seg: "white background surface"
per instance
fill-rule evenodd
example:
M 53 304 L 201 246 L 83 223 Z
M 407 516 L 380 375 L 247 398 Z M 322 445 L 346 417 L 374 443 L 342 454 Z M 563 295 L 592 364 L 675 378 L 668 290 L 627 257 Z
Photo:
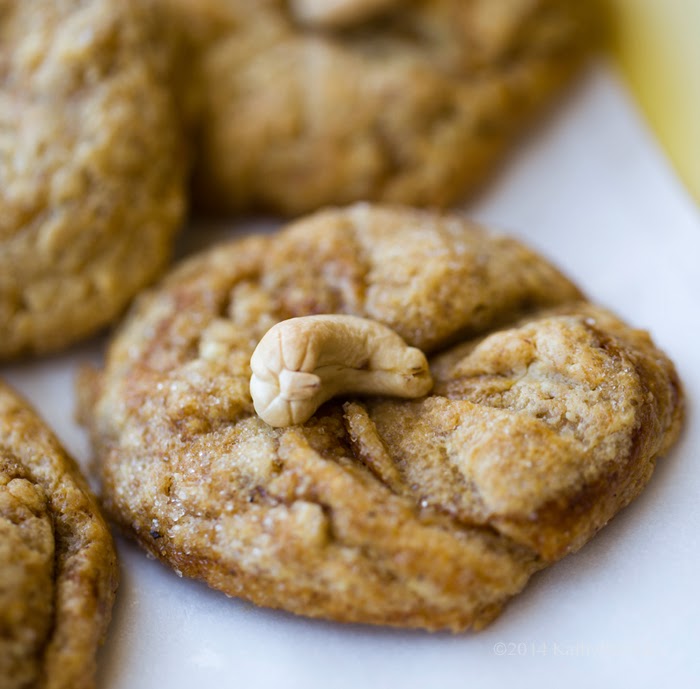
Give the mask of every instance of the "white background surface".
M 484 195 L 468 209 L 471 215 L 524 240 L 551 258 L 596 299 L 639 327 L 648 328 L 678 366 L 688 397 L 688 423 L 679 445 L 662 461 L 645 493 L 577 554 L 534 576 L 529 586 L 488 629 L 478 634 L 429 634 L 311 621 L 230 599 L 195 582 L 182 579 L 119 537 L 122 579 L 109 636 L 101 654 L 100 689 L 176 689 L 188 687 L 363 688 L 562 687 L 675 688 L 700 686 L 700 604 L 696 593 L 700 572 L 700 412 L 700 216 L 680 185 L 617 79 L 603 67 L 581 83 L 528 139 Z M 35 404 L 69 449 L 84 464 L 90 454 L 84 434 L 73 420 L 73 376 L 80 362 L 99 360 L 102 342 L 96 341 L 55 358 L 1 368 L 0 372 Z M 219 231 L 185 239 L 190 246 L 209 242 Z M 259 226 L 239 225 L 236 232 Z

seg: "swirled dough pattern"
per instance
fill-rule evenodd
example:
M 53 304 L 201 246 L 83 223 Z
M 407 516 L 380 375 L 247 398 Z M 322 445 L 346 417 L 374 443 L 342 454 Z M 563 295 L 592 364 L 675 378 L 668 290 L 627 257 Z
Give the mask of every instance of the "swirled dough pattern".
M 88 487 L 73 460 L 68 457 L 53 435 L 25 402 L 0 381 L 0 685 L 5 689 L 90 689 L 95 686 L 96 653 L 109 621 L 118 578 L 117 560 L 111 537 Z

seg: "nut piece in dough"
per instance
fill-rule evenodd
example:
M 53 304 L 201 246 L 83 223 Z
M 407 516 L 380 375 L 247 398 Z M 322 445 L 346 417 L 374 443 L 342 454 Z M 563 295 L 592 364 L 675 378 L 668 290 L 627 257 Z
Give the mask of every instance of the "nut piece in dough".
M 645 333 L 630 328 L 608 313 L 584 302 L 580 291 L 551 265 L 515 240 L 490 235 L 460 216 L 364 205 L 316 213 L 275 234 L 225 243 L 183 263 L 158 288 L 143 296 L 110 346 L 104 371 L 84 377 L 82 404 L 101 471 L 105 508 L 143 547 L 169 565 L 224 592 L 300 614 L 344 621 L 451 630 L 485 626 L 526 584 L 531 574 L 582 546 L 645 487 L 656 461 L 676 439 L 682 416 L 682 395 L 674 367 Z M 251 355 L 270 327 L 286 319 L 325 312 L 378 320 L 428 355 L 436 385 L 427 396 L 415 399 L 337 397 L 326 402 L 305 424 L 273 429 L 256 415 L 249 391 Z
M 433 385 L 425 355 L 416 348 L 408 347 L 399 335 L 377 321 L 345 315 L 319 315 L 290 319 L 277 324 L 268 331 L 256 348 L 251 358 L 252 373 L 250 390 L 257 415 L 271 426 L 280 427 L 306 422 L 323 403 L 340 394 L 386 395 L 404 398 L 425 396 Z
M 401 0 L 311 0 L 251 2 L 247 0 L 163 0 L 184 34 L 180 89 L 193 122 L 191 138 L 195 141 L 195 201 L 214 210 L 235 211 L 256 207 L 295 216 L 324 206 L 366 200 L 427 206 L 447 206 L 481 185 L 523 127 L 570 80 L 592 43 L 594 3 L 577 0 Z
M 24 689 L 28 687 L 49 687 L 53 689 L 91 689 L 95 686 L 96 654 L 109 622 L 118 578 L 117 560 L 110 533 L 98 510 L 96 502 L 74 462 L 65 453 L 53 435 L 22 399 L 0 381 L 0 632 L 0 685 L 5 689 Z
M 344 26 L 372 18 L 377 14 L 391 6 L 399 4 L 397 0 L 290 0 L 291 7 L 296 19 L 309 26 L 326 27 L 335 27 Z
M 3 0 L 0 4 L 0 333 L 0 359 L 57 350 L 92 334 L 113 320 L 143 286 L 154 279 L 167 263 L 184 210 L 185 161 L 182 149 L 182 135 L 169 85 L 172 49 L 149 2 L 138 0 Z

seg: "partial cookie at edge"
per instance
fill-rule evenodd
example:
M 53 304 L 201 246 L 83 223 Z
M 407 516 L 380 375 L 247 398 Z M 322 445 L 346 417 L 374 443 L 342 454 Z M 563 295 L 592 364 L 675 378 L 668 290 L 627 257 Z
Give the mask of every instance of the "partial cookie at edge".
M 366 200 L 445 207 L 481 185 L 522 127 L 567 83 L 594 41 L 596 21 L 592 4 L 569 0 L 412 0 L 390 5 L 376 17 L 371 13 L 348 25 L 306 28 L 283 0 L 251 4 L 245 0 L 161 0 L 165 12 L 181 25 L 185 36 L 181 92 L 193 122 L 192 136 L 196 143 L 195 198 L 200 205 L 218 212 L 260 208 L 295 216 L 327 205 Z M 364 3 L 350 2 L 348 8 L 360 8 Z
M 57 350 L 96 332 L 119 315 L 137 291 L 157 276 L 169 260 L 175 235 L 183 216 L 185 171 L 182 128 L 171 92 L 172 42 L 150 3 L 133 0 L 89 0 L 85 2 L 64 2 L 4 0 L 0 18 L 0 290 L 0 359 Z
M 74 462 L 65 453 L 54 436 L 21 398 L 0 381 L 0 562 L 0 675 L 5 689 L 31 686 L 55 689 L 91 689 L 95 686 L 96 654 L 109 622 L 118 578 L 118 566 L 111 536 L 87 485 Z

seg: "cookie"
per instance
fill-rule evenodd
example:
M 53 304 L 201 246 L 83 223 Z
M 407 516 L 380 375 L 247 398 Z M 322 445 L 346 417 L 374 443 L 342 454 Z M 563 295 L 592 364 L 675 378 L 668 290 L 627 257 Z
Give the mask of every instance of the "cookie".
M 2 0 L 0 7 L 0 334 L 0 359 L 55 350 L 94 333 L 120 313 L 137 291 L 157 276 L 170 257 L 174 235 L 183 217 L 185 170 L 181 128 L 171 94 L 171 41 L 159 28 L 159 17 L 147 3 L 130 0 L 33 0 Z
M 0 381 L 0 676 L 3 689 L 50 687 L 54 689 L 88 689 L 95 686 L 96 653 L 109 621 L 118 578 L 118 568 L 112 539 L 88 487 L 73 460 L 68 457 L 54 436 L 22 399 Z
M 589 45 L 594 22 L 592 4 L 569 0 L 336 0 L 332 2 L 269 0 L 252 4 L 243 0 L 162 0 L 185 34 L 181 86 L 192 121 L 196 152 L 195 195 L 201 205 L 218 211 L 256 208 L 297 215 L 327 205 L 372 200 L 445 207 L 479 185 L 525 122 L 568 81 Z
M 199 578 L 228 594 L 300 614 L 346 621 L 453 630 L 483 626 L 524 586 L 531 574 L 579 547 L 644 487 L 657 458 L 675 439 L 680 421 L 680 392 L 673 366 L 642 331 L 632 330 L 606 312 L 584 302 L 578 289 L 542 258 L 512 239 L 492 236 L 460 217 L 389 207 L 356 206 L 314 214 L 274 236 L 257 236 L 225 244 L 184 262 L 159 287 L 143 296 L 110 347 L 104 370 L 82 377 L 82 405 L 101 471 L 104 501 L 112 517 L 148 551 L 186 576 Z M 312 314 L 352 315 L 379 322 L 430 356 L 435 384 L 432 393 L 415 401 L 341 394 L 325 404 L 304 424 L 274 429 L 256 416 L 249 391 L 251 355 L 268 328 L 283 320 Z M 359 357 L 358 373 L 372 365 Z

